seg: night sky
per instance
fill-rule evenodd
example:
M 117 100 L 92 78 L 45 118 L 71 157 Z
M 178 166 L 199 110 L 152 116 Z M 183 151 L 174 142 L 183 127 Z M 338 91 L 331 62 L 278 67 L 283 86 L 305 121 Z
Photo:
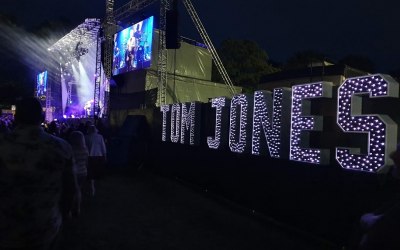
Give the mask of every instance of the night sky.
M 367 56 L 373 61 L 377 72 L 385 73 L 391 70 L 400 68 L 400 2 L 396 0 L 385 0 L 381 1 L 363 0 L 314 1 L 310 0 L 297 1 L 283 0 L 276 1 L 264 0 L 219 0 L 211 1 L 191 0 L 216 47 L 225 39 L 244 39 L 255 40 L 260 46 L 266 50 L 272 60 L 282 62 L 297 52 L 310 49 L 326 54 L 331 60 L 336 61 L 349 54 L 355 54 Z M 20 24 L 30 27 L 37 25 L 45 20 L 57 19 L 61 17 L 67 18 L 76 25 L 91 17 L 103 18 L 105 14 L 105 0 L 71 0 L 65 1 L 51 0 L 2 0 L 0 12 L 16 16 Z M 201 40 L 186 13 L 180 12 L 181 25 L 180 29 L 181 35 L 198 40 Z M 116 7 L 129 1 L 126 0 L 116 0 Z

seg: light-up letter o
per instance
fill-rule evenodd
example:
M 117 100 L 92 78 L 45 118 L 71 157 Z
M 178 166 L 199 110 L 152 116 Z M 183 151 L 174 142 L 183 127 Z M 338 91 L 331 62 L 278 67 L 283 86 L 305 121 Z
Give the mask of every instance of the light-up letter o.
M 229 147 L 232 152 L 239 153 L 246 153 L 250 151 L 251 145 L 250 139 L 251 137 L 251 121 L 252 99 L 250 95 L 241 94 L 233 97 L 231 101 L 230 119 L 229 140 Z

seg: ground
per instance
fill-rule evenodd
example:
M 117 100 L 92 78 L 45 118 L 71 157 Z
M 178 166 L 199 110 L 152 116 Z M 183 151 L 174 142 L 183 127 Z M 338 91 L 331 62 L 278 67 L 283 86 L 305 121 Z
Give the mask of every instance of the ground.
M 58 250 L 128 250 L 132 249 L 188 250 L 218 249 L 237 250 L 262 249 L 275 250 L 290 249 L 303 250 L 339 249 L 330 243 L 317 240 L 297 231 L 267 220 L 241 212 L 233 206 L 228 206 L 207 194 L 193 189 L 174 179 L 160 176 L 149 171 L 141 170 L 134 174 L 121 171 L 110 173 L 102 179 L 96 182 L 96 193 L 95 197 L 84 196 L 81 215 L 65 223 L 59 242 Z

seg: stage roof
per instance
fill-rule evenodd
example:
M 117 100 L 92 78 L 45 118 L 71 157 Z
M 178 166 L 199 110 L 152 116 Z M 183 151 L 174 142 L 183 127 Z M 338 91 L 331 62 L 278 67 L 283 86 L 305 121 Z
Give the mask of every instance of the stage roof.
M 75 57 L 78 47 L 87 49 L 91 46 L 97 41 L 98 34 L 99 28 L 100 30 L 101 24 L 100 19 L 92 18 L 86 18 L 85 21 L 59 40 L 48 49 L 50 51 L 58 51 L 67 57 L 71 56 Z

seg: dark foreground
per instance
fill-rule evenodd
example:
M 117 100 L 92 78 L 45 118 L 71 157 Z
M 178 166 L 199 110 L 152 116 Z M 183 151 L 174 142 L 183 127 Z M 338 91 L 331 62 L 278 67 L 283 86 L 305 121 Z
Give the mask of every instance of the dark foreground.
M 218 249 L 237 250 L 262 249 L 275 250 L 289 249 L 302 250 L 341 249 L 327 242 L 322 241 L 311 236 L 285 227 L 256 216 L 250 216 L 207 195 L 189 188 L 177 181 L 155 175 L 147 171 L 141 171 L 135 174 L 119 173 L 113 173 L 96 183 L 96 196 L 92 198 L 86 196 L 83 202 L 81 216 L 66 222 L 59 243 L 59 250 L 88 250 L 92 249 L 105 250 L 155 249 L 160 250 L 203 250 Z

